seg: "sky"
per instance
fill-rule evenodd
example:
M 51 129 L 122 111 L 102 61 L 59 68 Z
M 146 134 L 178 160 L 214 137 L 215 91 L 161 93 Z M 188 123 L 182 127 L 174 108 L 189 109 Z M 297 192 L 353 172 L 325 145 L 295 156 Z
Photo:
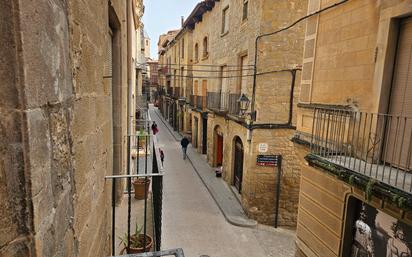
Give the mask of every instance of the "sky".
M 177 29 L 181 27 L 181 15 L 186 19 L 198 2 L 202 0 L 144 0 L 145 10 L 143 18 L 145 29 L 149 36 L 151 40 L 151 49 L 150 49 L 152 58 L 158 60 L 157 51 L 157 44 L 160 34 L 166 33 L 169 30 Z

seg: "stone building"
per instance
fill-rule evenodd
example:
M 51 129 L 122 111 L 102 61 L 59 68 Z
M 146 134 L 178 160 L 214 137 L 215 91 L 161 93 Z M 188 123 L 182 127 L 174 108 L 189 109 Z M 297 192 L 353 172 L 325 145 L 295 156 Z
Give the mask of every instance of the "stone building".
M 158 84 L 159 86 L 158 77 L 158 70 L 159 68 L 158 61 L 148 58 L 147 60 L 146 58 L 147 68 L 147 72 L 149 87 L 150 93 L 150 97 L 153 102 L 155 102 L 159 99 L 158 90 Z
M 168 34 L 164 36 L 160 36 L 159 43 L 159 83 L 163 88 L 164 94 L 162 98 L 163 102 L 161 110 L 163 114 L 173 127 L 177 130 L 181 132 L 185 131 L 190 133 L 189 125 L 191 120 L 187 108 L 186 103 L 189 99 L 191 92 L 191 81 L 192 72 L 191 68 L 192 56 L 191 31 L 184 27 L 182 29 L 168 32 Z
M 110 198 L 111 184 L 104 180 L 105 175 L 124 173 L 127 161 L 125 138 L 130 122 L 127 117 L 134 112 L 134 97 L 135 87 L 132 83 L 132 73 L 135 68 L 132 62 L 132 50 L 133 30 L 139 26 L 143 8 L 142 0 L 118 1 L 65 1 L 14 1 L 6 0 L 0 2 L 1 32 L 0 47 L 0 96 L 0 188 L 0 256 L 40 256 L 44 257 L 59 256 L 107 256 L 110 252 Z
M 309 0 L 308 14 L 327 8 L 329 9 L 307 19 L 301 93 L 300 93 L 296 135 L 294 141 L 299 154 L 302 172 L 297 231 L 297 245 L 301 256 L 409 256 L 411 251 L 410 238 L 412 233 L 410 160 L 411 154 L 411 103 L 412 85 L 409 79 L 411 75 L 412 23 L 412 1 L 391 0 L 371 1 L 354 0 L 346 1 L 331 1 Z
M 191 136 L 193 146 L 201 153 L 206 155 L 211 166 L 223 165 L 223 178 L 240 198 L 243 206 L 249 216 L 256 219 L 260 222 L 273 225 L 278 210 L 279 225 L 296 226 L 300 169 L 295 152 L 295 146 L 291 141 L 296 123 L 296 104 L 300 89 L 300 66 L 302 62 L 304 35 L 304 26 L 300 24 L 282 34 L 262 37 L 258 42 L 257 75 L 255 84 L 253 78 L 254 70 L 255 40 L 257 36 L 275 31 L 288 25 L 306 14 L 307 0 L 286 1 L 261 0 L 257 1 L 229 0 L 206 0 L 199 3 L 184 22 L 179 35 L 186 35 L 190 38 L 187 47 L 191 56 L 185 56 L 186 61 L 174 60 L 175 52 L 183 42 L 176 36 L 163 46 L 159 59 L 170 64 L 172 70 L 168 72 L 171 81 L 179 81 L 179 74 L 186 76 L 186 82 L 190 89 L 186 89 L 184 117 L 190 117 L 183 127 L 175 128 Z M 281 155 L 283 159 L 278 183 L 278 168 L 270 166 L 261 166 L 257 164 L 257 155 Z M 239 98 L 242 94 L 250 103 L 248 110 L 240 110 Z M 183 68 L 188 67 L 187 73 L 179 73 L 179 68 L 173 71 L 173 65 Z M 279 195 L 279 207 L 274 203 Z M 281 194 L 276 194 L 278 187 Z M 169 117 L 167 111 L 165 117 Z

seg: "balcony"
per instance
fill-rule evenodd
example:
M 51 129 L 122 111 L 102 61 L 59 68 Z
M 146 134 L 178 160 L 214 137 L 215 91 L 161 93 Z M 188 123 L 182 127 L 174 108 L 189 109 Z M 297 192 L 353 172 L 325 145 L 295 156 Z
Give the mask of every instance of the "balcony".
M 190 95 L 189 98 L 189 104 L 191 107 L 195 107 L 195 95 Z
M 203 111 L 206 107 L 206 97 L 204 96 L 195 96 L 195 108 L 200 111 Z
M 314 110 L 311 140 L 311 153 L 305 158 L 312 164 L 333 172 L 341 179 L 353 185 L 361 186 L 366 191 L 367 185 L 376 185 L 383 189 L 378 192 L 387 197 L 394 197 L 393 192 L 397 192 L 398 197 L 404 193 L 411 194 L 412 188 L 411 160 L 412 150 L 412 119 L 407 117 L 361 112 L 356 112 L 349 110 L 341 110 L 318 108 Z
M 235 93 L 237 94 L 229 94 L 228 97 L 228 113 L 235 116 L 240 116 L 240 106 L 238 100 L 240 97 L 240 93 Z
M 166 92 L 167 96 L 172 96 L 173 94 L 173 88 L 169 86 L 166 87 Z
M 162 256 L 159 252 L 154 255 L 154 251 L 160 251 L 161 247 L 161 226 L 163 190 L 163 167 L 160 160 L 160 154 L 156 139 L 150 133 L 151 120 L 144 119 L 140 119 L 136 121 L 140 128 L 136 134 L 132 135 L 128 135 L 127 140 L 129 160 L 126 174 L 121 174 L 106 176 L 105 179 L 111 187 L 112 192 L 111 197 L 111 255 L 114 256 L 118 253 L 122 254 L 130 251 L 127 249 L 138 248 L 131 243 L 136 236 L 137 226 L 139 229 L 138 235 L 143 238 L 142 249 L 145 253 L 141 255 L 132 255 L 135 256 Z M 176 256 L 183 256 L 183 250 L 176 249 L 179 251 L 168 251 Z M 147 112 L 142 110 L 141 117 L 147 118 Z
M 228 111 L 229 101 L 229 95 L 228 93 L 214 92 L 208 92 L 207 95 L 207 108 L 213 111 L 220 112 L 226 112 Z
M 180 87 L 173 87 L 173 95 L 172 96 L 176 99 L 178 99 L 180 96 Z

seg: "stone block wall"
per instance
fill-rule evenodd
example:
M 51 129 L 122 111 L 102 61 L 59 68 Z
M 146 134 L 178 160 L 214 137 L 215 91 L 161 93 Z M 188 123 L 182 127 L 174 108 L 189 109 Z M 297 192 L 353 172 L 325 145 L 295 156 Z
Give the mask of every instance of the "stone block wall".
M 295 130 L 281 129 L 272 130 L 262 129 L 253 130 L 252 142 L 247 140 L 247 129 L 242 125 L 232 120 L 216 115 L 209 115 L 208 122 L 208 161 L 210 165 L 215 165 L 215 131 L 218 126 L 223 134 L 223 177 L 229 185 L 233 185 L 234 173 L 234 140 L 237 136 L 241 138 L 244 149 L 244 163 L 242 189 L 242 206 L 250 217 L 263 224 L 274 225 L 275 217 L 275 208 L 277 181 L 277 168 L 273 167 L 262 167 L 256 165 L 256 159 L 258 154 L 263 154 L 258 152 L 258 147 L 260 143 L 268 143 L 268 152 L 264 154 L 279 154 L 283 157 L 280 187 L 279 221 L 278 225 L 296 227 L 298 206 L 300 175 L 300 162 L 294 144 L 290 141 Z
M 41 1 L 20 3 L 6 0 L 1 3 L 1 16 L 5 22 L 0 24 L 0 30 L 4 36 L 0 40 L 0 44 L 7 47 L 1 49 L 0 80 L 7 82 L 0 85 L 0 93 L 3 99 L 0 104 L 0 113 L 3 118 L 0 122 L 0 197 L 1 207 L 0 256 L 40 256 L 47 257 L 70 256 L 107 256 L 110 250 L 110 183 L 105 182 L 104 176 L 113 172 L 113 123 L 112 110 L 108 107 L 112 105 L 112 89 L 104 78 L 105 74 L 104 64 L 107 57 L 107 47 L 109 19 L 108 3 L 102 4 L 98 1 Z M 122 100 L 119 104 L 119 126 L 124 136 L 126 132 L 127 102 Z M 121 69 L 118 87 L 123 99 L 127 99 L 126 69 Z M 116 2 L 113 7 L 120 20 L 125 20 L 125 2 Z M 126 30 L 122 30 L 122 66 L 126 68 Z M 120 141 L 122 171 L 125 166 L 125 143 Z
M 244 204 L 245 208 L 250 216 L 265 224 L 273 225 L 275 220 L 275 204 L 277 196 L 276 194 L 278 183 L 278 167 L 262 167 L 256 165 L 256 159 L 258 154 L 264 154 L 281 155 L 282 157 L 279 204 L 279 208 L 278 225 L 295 227 L 297 220 L 298 200 L 300 187 L 299 185 L 301 168 L 294 144 L 290 141 L 295 131 L 290 129 L 277 129 L 273 130 L 265 129 L 254 129 L 251 145 L 250 164 L 248 168 L 248 175 L 252 182 L 248 192 L 245 192 Z M 268 151 L 265 153 L 259 153 L 258 148 L 260 143 L 264 143 L 268 144 Z
M 0 4 L 0 16 L 3 20 L 0 24 L 0 33 L 2 33 L 0 40 L 0 78 L 2 82 L 0 84 L 0 117 L 0 167 L 0 256 L 13 256 L 22 257 L 29 256 L 34 254 L 33 234 L 33 226 L 31 222 L 33 216 L 31 204 L 29 200 L 31 194 L 29 182 L 25 173 L 25 167 L 24 156 L 26 143 L 24 142 L 25 136 L 23 129 L 25 125 L 22 100 L 20 97 L 23 87 L 20 73 L 23 71 L 19 68 L 20 56 L 18 49 L 20 48 L 19 41 L 22 39 L 14 33 L 19 30 L 19 23 L 16 15 L 18 8 L 13 1 L 2 1 Z

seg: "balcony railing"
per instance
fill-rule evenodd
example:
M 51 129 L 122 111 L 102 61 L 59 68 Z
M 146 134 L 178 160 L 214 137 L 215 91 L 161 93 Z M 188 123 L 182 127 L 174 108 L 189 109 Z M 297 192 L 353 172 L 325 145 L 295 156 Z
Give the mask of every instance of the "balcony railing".
M 195 107 L 199 110 L 204 110 L 206 106 L 206 97 L 204 96 L 196 96 L 195 105 Z
M 181 96 L 180 91 L 180 87 L 174 87 L 173 90 L 173 97 L 177 99 L 178 98 Z
M 216 92 L 208 92 L 207 95 L 207 107 L 208 109 L 222 112 L 228 111 L 229 101 L 229 95 L 228 93 Z
M 240 114 L 240 105 L 238 101 L 239 97 L 240 99 L 240 94 L 229 94 L 228 99 L 228 110 L 229 114 L 237 116 L 241 115 Z
M 166 92 L 168 96 L 172 96 L 173 94 L 173 88 L 169 86 L 166 88 Z
M 348 111 L 348 110 L 314 109 L 311 145 L 311 153 L 326 161 L 374 179 L 410 193 L 412 190 L 411 158 L 412 152 L 412 118 L 382 114 Z
M 194 95 L 190 95 L 189 100 L 189 104 L 191 107 L 195 107 L 195 96 Z

